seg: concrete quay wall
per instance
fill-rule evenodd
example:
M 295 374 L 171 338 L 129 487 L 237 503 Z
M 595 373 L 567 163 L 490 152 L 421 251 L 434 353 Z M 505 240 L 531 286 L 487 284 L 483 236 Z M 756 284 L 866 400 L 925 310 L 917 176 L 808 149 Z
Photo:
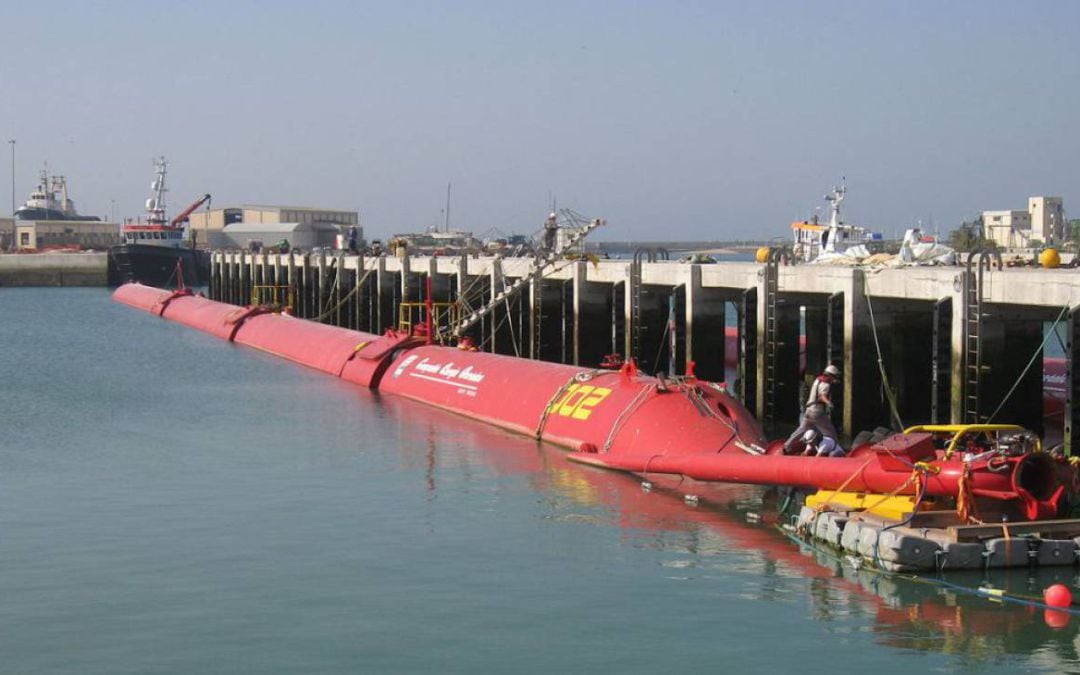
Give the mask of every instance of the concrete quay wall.
M 107 254 L 103 252 L 71 253 L 4 254 L 0 255 L 0 287 L 31 286 L 107 286 Z
M 614 353 L 633 357 L 645 371 L 685 375 L 692 362 L 699 378 L 727 382 L 767 426 L 783 429 L 795 423 L 808 379 L 832 362 L 845 373 L 836 406 L 839 423 L 848 439 L 862 429 L 933 422 L 1014 421 L 1043 431 L 1042 368 L 1024 368 L 1042 344 L 1045 322 L 1060 320 L 1069 336 L 1080 327 L 1071 310 L 1080 303 L 1080 271 L 1066 270 L 925 267 L 876 270 L 820 266 L 789 266 L 739 262 L 704 264 L 618 260 L 559 262 L 540 279 L 530 280 L 522 293 L 508 296 L 469 333 L 484 350 L 589 366 Z M 514 281 L 531 275 L 532 259 L 488 257 L 370 257 L 336 254 L 261 254 L 217 251 L 212 258 L 211 297 L 236 304 L 250 303 L 254 286 L 287 289 L 298 315 L 374 332 L 420 320 L 426 279 L 431 278 L 434 302 L 461 303 L 466 313 L 496 297 Z M 1066 352 L 1066 443 L 1080 428 L 1068 426 L 1080 406 L 1080 369 L 1072 369 L 1071 337 Z

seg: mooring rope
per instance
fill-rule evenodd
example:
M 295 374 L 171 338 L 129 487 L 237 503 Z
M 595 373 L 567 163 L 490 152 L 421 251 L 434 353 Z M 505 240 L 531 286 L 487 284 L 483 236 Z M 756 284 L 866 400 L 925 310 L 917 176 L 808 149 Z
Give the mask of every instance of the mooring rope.
M 372 274 L 372 270 L 367 270 L 361 278 L 347 294 L 341 298 L 335 306 L 331 307 L 318 316 L 310 320 L 319 322 L 328 317 L 342 306 L 354 295 L 359 292 L 368 277 Z M 334 284 L 337 285 L 337 277 Z
M 1056 330 L 1057 326 L 1065 316 L 1071 307 L 1071 297 L 1070 302 L 1065 304 L 1050 329 L 1045 335 L 1042 341 L 1023 370 L 992 414 L 988 418 L 986 423 L 989 425 L 1004 406 L 1021 383 L 1039 356 L 1043 354 L 1046 345 L 1050 338 L 1051 334 L 1056 335 Z
M 616 435 L 631 413 L 637 410 L 643 403 L 648 394 L 654 387 L 647 385 L 643 385 L 641 389 L 634 397 L 624 410 L 619 414 L 611 428 L 603 446 L 603 450 L 605 453 L 609 451 Z
M 829 502 L 838 494 L 844 491 L 849 484 L 873 461 L 874 457 L 871 456 L 861 465 L 837 488 L 833 490 L 829 496 L 821 501 L 813 511 L 812 521 L 816 521 L 817 517 L 829 506 Z
M 606 371 L 596 369 L 577 373 L 572 376 L 558 389 L 545 406 L 533 436 L 538 440 L 542 440 L 543 431 L 546 425 L 547 420 L 553 409 L 555 403 L 560 400 L 573 384 L 591 380 L 596 377 L 605 374 L 609 374 L 616 371 Z
M 893 420 L 898 425 L 897 430 L 903 430 L 905 426 L 900 416 L 897 404 L 885 369 L 875 316 L 871 299 L 871 293 L 869 283 L 869 274 L 863 269 L 864 292 L 867 302 L 875 347 L 877 355 L 877 364 L 882 380 L 885 396 L 889 405 Z

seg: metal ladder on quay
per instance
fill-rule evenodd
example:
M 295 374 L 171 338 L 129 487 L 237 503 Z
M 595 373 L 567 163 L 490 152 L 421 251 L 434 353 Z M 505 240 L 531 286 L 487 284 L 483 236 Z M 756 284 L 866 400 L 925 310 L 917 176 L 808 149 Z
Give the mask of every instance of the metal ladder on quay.
M 986 418 L 981 408 L 981 382 L 984 368 L 983 359 L 983 339 L 982 331 L 985 314 L 983 306 L 984 284 L 984 271 L 989 270 L 992 264 L 996 263 L 999 270 L 1003 268 L 1000 252 L 982 249 L 971 252 L 968 256 L 963 280 L 964 288 L 964 389 L 963 420 L 967 423 L 981 423 Z
M 529 358 L 534 359 L 539 359 L 543 349 L 542 333 L 543 327 L 543 288 L 541 279 L 531 279 L 531 286 L 534 296 L 530 304 L 531 322 L 531 329 Z
M 632 263 L 629 269 L 629 286 L 628 291 L 631 298 L 631 311 L 630 324 L 627 328 L 630 332 L 630 347 L 628 358 L 632 358 L 641 363 L 643 359 L 643 333 L 645 329 L 643 315 L 644 286 L 643 281 L 643 262 L 655 263 L 659 260 L 670 260 L 670 253 L 662 247 L 641 247 L 635 250 Z
M 764 401 L 762 422 L 769 429 L 777 423 L 777 366 L 779 343 L 777 314 L 779 299 L 779 264 L 785 252 L 784 248 L 772 248 L 769 252 L 766 264 L 763 270 L 765 291 L 764 304 L 765 319 L 764 348 Z
M 630 348 L 627 358 L 641 361 L 642 323 L 642 268 L 641 251 L 636 251 L 629 272 L 629 292 L 631 300 L 631 316 L 629 329 L 630 333 Z

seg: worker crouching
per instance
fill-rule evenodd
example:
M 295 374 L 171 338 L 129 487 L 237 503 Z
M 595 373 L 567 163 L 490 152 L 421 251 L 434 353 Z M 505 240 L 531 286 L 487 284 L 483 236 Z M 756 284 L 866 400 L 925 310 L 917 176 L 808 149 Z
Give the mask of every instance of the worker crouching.
M 847 454 L 835 438 L 824 436 L 816 430 L 812 429 L 805 432 L 802 439 L 804 445 L 803 456 L 831 457 L 843 457 Z

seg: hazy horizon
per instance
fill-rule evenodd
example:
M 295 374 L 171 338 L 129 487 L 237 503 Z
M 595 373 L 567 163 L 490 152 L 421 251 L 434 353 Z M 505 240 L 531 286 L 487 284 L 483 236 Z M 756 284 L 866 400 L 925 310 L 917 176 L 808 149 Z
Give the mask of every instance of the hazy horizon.
M 529 233 L 539 228 L 551 202 L 609 222 L 597 239 L 636 240 L 763 238 L 787 234 L 789 222 L 817 213 L 826 191 L 847 176 L 846 220 L 890 233 L 916 223 L 945 232 L 984 209 L 1026 208 L 1029 195 L 1063 196 L 1067 214 L 1080 214 L 1080 142 L 1074 129 L 1080 78 L 1080 3 L 854 2 L 511 3 L 187 2 L 7 3 L 0 10 L 7 37 L 0 60 L 1 214 L 10 211 L 11 139 L 16 139 L 15 201 L 25 202 L 44 163 L 65 177 L 80 212 L 108 217 L 141 215 L 157 154 L 169 158 L 170 214 L 209 191 L 216 206 L 268 203 L 358 209 L 369 239 L 443 223 L 447 182 L 453 183 L 450 225 L 462 229 Z

